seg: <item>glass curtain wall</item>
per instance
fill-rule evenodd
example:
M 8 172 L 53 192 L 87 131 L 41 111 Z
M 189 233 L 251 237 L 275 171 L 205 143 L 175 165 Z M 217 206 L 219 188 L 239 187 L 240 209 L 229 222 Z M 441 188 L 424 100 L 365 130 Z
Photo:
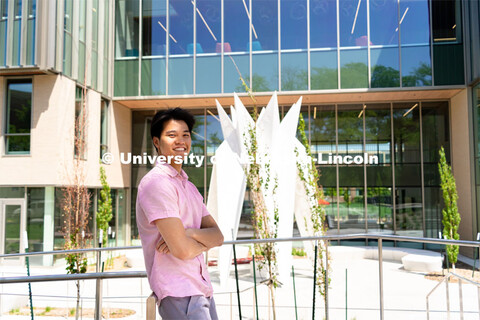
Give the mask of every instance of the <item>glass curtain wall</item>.
M 6 56 L 7 32 L 8 10 L 8 1 L 4 1 L 0 2 L 0 66 L 5 66 L 7 62 L 6 60 Z
M 339 204 L 339 230 L 348 229 L 350 233 L 363 232 L 366 227 L 365 204 L 364 173 L 364 169 L 363 165 L 353 164 L 346 164 L 339 161 L 338 166 L 339 178 L 337 199 Z M 364 127 L 364 123 L 363 119 L 364 109 L 362 105 L 342 105 L 337 108 L 338 155 L 342 157 L 349 156 L 354 157 L 358 155 L 363 155 L 364 151 L 363 137 Z
M 435 75 L 438 85 L 463 84 L 463 40 L 461 36 L 461 19 L 460 0 L 439 1 L 446 6 L 426 0 L 373 1 L 341 0 L 300 0 L 296 1 L 282 0 L 199 0 L 192 2 L 173 0 L 141 0 L 134 1 L 116 0 L 116 31 L 115 96 L 131 96 L 213 94 L 246 91 L 239 77 L 255 92 L 320 90 L 363 88 L 390 88 L 432 86 L 433 62 L 438 71 Z M 138 79 L 137 85 L 132 85 L 131 79 Z
M 306 132 L 320 175 L 320 183 L 325 195 L 324 204 L 327 216 L 328 234 L 340 234 L 364 232 L 436 237 L 441 229 L 441 211 L 443 207 L 437 167 L 439 146 L 445 146 L 449 158 L 449 120 L 448 102 L 377 103 L 344 105 L 304 105 L 301 111 L 306 123 Z M 192 110 L 196 120 L 192 140 L 192 154 L 205 156 L 205 160 L 200 166 L 188 165 L 184 169 L 206 200 L 212 171 L 211 157 L 223 140 L 221 129 L 215 108 Z M 151 141 L 149 130 L 154 111 L 134 111 L 132 117 L 132 138 L 133 154 L 155 154 Z M 136 188 L 144 175 L 151 169 L 153 165 L 132 163 L 132 212 L 135 212 Z M 241 223 L 241 237 L 250 237 L 252 233 L 250 217 L 251 203 L 248 190 L 246 191 Z M 139 238 L 134 213 L 130 220 L 133 243 Z M 368 159 L 369 163 L 352 163 L 347 161 L 347 156 Z M 399 246 L 408 245 L 399 242 Z M 286 113 L 289 108 L 282 108 Z
M 394 229 L 393 222 L 393 207 L 392 194 L 393 190 L 392 175 L 392 145 L 390 104 L 367 104 L 365 107 L 365 153 L 369 156 L 375 156 L 378 160 L 377 164 L 366 164 L 367 207 L 368 232 L 381 233 L 381 232 L 392 233 Z

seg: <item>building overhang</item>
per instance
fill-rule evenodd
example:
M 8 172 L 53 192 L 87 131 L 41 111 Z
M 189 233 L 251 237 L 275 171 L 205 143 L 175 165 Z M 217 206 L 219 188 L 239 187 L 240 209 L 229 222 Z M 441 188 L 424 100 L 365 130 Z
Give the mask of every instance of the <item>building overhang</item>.
M 367 89 L 343 91 L 321 92 L 310 91 L 298 92 L 278 92 L 278 101 L 279 105 L 291 105 L 297 101 L 301 95 L 303 97 L 302 104 L 306 105 L 321 104 L 332 104 L 339 103 L 343 104 L 356 103 L 372 103 L 391 102 L 448 100 L 467 88 L 463 86 L 441 89 L 437 88 L 433 89 L 417 88 L 399 90 L 377 89 Z M 202 95 L 168 96 L 140 97 L 136 98 L 128 97 L 115 98 L 114 101 L 134 110 L 141 110 L 164 109 L 178 107 L 189 109 L 201 109 L 206 107 L 215 108 L 216 104 L 214 100 L 218 100 L 222 106 L 228 106 L 234 104 L 233 94 L 219 94 L 217 95 Z M 268 93 L 254 94 L 257 106 L 265 106 L 270 99 L 273 92 Z M 245 93 L 238 93 L 239 97 L 246 106 L 253 105 L 252 98 Z

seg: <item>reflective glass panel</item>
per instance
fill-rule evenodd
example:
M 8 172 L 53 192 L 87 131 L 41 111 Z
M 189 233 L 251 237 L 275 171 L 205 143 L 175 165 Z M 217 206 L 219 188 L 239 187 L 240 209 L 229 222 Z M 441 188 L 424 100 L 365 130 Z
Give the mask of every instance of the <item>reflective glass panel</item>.
M 139 65 L 138 60 L 116 60 L 114 64 L 114 95 L 118 97 L 119 96 L 134 96 L 138 95 L 138 87 L 137 83 L 138 75 L 138 69 Z
M 192 2 L 181 0 L 170 0 L 170 8 L 169 12 L 170 26 L 170 32 L 171 36 L 169 39 L 169 53 L 172 55 L 180 55 L 184 54 L 193 55 L 194 51 L 193 34 L 193 10 L 194 10 Z M 196 51 L 199 52 L 198 46 Z
M 368 69 L 367 65 L 368 57 L 367 50 L 361 49 L 363 50 L 344 50 L 340 51 L 341 77 L 341 88 L 368 88 Z
M 371 88 L 392 87 L 400 87 L 399 59 L 398 48 L 379 48 L 377 49 L 371 49 Z
M 125 189 L 118 189 L 117 192 L 118 206 L 117 210 L 118 218 L 118 223 L 116 236 L 117 242 L 116 246 L 125 246 L 126 244 L 126 207 L 127 201 Z
M 45 197 L 45 188 L 28 188 L 27 195 L 27 204 L 26 225 L 28 236 L 29 251 L 34 252 L 44 251 L 44 245 L 43 241 L 44 237 L 44 225 L 45 209 L 54 204 L 50 202 Z M 30 257 L 30 263 L 40 264 L 42 260 L 42 257 L 34 257 Z
M 227 52 L 244 52 L 248 51 L 249 35 L 249 20 L 248 1 L 228 0 L 224 0 L 224 51 Z
M 420 143 L 419 103 L 415 102 L 403 103 L 393 104 L 394 149 L 395 178 L 396 192 L 395 190 L 396 204 L 396 230 L 398 234 L 414 236 L 423 236 L 423 212 L 421 192 Z
M 240 76 L 242 76 L 247 85 L 250 86 L 249 66 L 250 66 L 248 54 L 225 54 L 224 61 L 224 93 L 235 92 L 245 92 L 245 88 L 244 88 L 240 79 Z
M 348 232 L 365 232 L 365 227 L 364 183 L 364 170 L 363 165 L 353 164 L 342 164 L 339 164 L 339 189 L 340 229 L 348 229 Z M 363 144 L 363 118 L 358 116 L 363 109 L 363 105 L 346 105 L 342 106 L 338 106 L 338 155 L 345 159 L 346 156 L 352 157 L 359 156 L 363 156 L 364 151 Z
M 169 61 L 168 72 L 169 72 L 168 81 L 168 92 L 170 95 L 181 94 L 193 94 L 193 57 L 171 57 Z
M 20 232 L 21 210 L 21 205 L 4 205 L 5 222 L 5 226 L 4 243 L 3 254 L 20 253 L 20 239 L 21 235 Z
M 165 58 L 158 58 L 154 59 L 142 59 L 142 70 L 141 91 L 141 95 L 166 95 L 166 65 Z
M 22 1 L 20 0 L 13 0 L 14 2 L 14 12 L 13 31 L 13 35 L 12 58 L 12 65 L 20 65 L 20 61 L 21 39 L 21 17 Z
M 432 86 L 432 72 L 431 65 L 430 48 L 427 46 L 422 46 L 418 47 L 402 47 L 402 87 L 428 86 Z
M 281 58 L 282 67 L 281 71 L 282 91 L 307 90 L 308 88 L 307 60 L 307 52 L 297 52 L 295 53 L 282 53 L 282 60 Z
M 397 1 L 387 0 L 373 0 L 369 2 L 370 10 L 370 40 L 372 45 L 398 45 L 398 6 Z
M 310 48 L 331 48 L 337 46 L 337 25 L 336 2 L 335 0 L 310 0 Z
M 319 160 L 326 161 L 330 155 L 336 155 L 335 108 L 334 106 L 311 106 L 310 110 L 311 114 L 310 118 L 311 138 L 311 150 L 313 158 L 319 162 Z M 317 168 L 319 172 L 319 184 L 323 187 L 324 197 L 323 203 L 327 216 L 327 224 L 329 229 L 337 229 L 338 222 L 337 215 L 337 203 L 336 180 L 336 165 L 332 164 L 318 164 Z M 309 124 L 306 120 L 306 127 Z
M 367 14 L 366 1 L 358 0 L 343 0 L 339 2 L 340 35 L 340 44 L 342 47 L 361 46 L 367 46 L 368 42 L 367 31 Z
M 139 21 L 138 17 L 139 13 L 139 1 L 121 0 L 116 0 L 115 7 L 115 32 L 116 37 L 115 42 L 115 57 L 130 57 L 139 55 L 138 44 L 139 46 Z
M 31 80 L 9 80 L 7 87 L 7 98 L 6 133 L 6 147 L 5 149 L 7 154 L 28 154 L 30 151 L 30 139 L 32 104 L 32 84 Z M 14 134 L 13 136 L 9 134 Z
M 218 54 L 214 56 L 197 56 L 196 63 L 196 94 L 209 93 L 221 93 L 221 58 Z
M 23 187 L 0 187 L 0 198 L 24 198 L 25 188 Z
M 337 52 L 335 51 L 313 51 L 310 53 L 311 73 L 311 90 L 326 89 L 338 89 L 338 75 Z
M 6 54 L 7 32 L 8 10 L 8 1 L 4 1 L 0 2 L 0 65 L 3 65 L 2 66 L 6 64 Z
M 278 50 L 278 0 L 256 0 L 252 2 L 253 11 L 252 18 L 252 51 L 274 50 Z
M 392 149 L 391 146 L 391 121 L 390 104 L 367 104 L 365 108 L 365 129 L 366 147 L 365 151 L 369 157 L 373 156 L 377 159 L 372 159 L 372 163 L 367 164 L 366 168 L 367 172 L 367 206 L 368 232 L 385 232 L 393 229 L 392 175 L 391 158 Z
M 26 50 L 26 65 L 34 65 L 35 43 L 35 36 L 36 34 L 35 29 L 36 22 L 35 24 L 36 18 L 36 0 L 30 0 L 28 3 L 27 33 Z
M 278 90 L 278 53 L 257 53 L 253 54 L 252 61 L 253 74 L 251 91 L 260 92 L 271 91 Z
M 197 54 L 206 53 L 221 53 L 221 0 L 197 0 L 196 3 L 197 7 L 196 14 L 197 14 L 196 19 L 196 38 L 198 49 L 197 47 Z M 198 48 L 200 48 L 202 52 L 199 52 Z
M 429 9 L 428 0 L 400 0 L 400 19 L 401 41 L 401 45 L 410 44 L 421 44 L 425 45 L 429 43 L 430 30 L 429 23 Z
M 143 0 L 142 5 L 142 48 L 144 56 L 157 55 L 166 55 L 166 37 L 167 39 L 166 28 L 167 25 L 166 20 L 166 0 L 155 1 L 153 0 Z
M 280 0 L 281 20 L 281 49 L 307 49 L 307 0 L 301 0 L 295 1 L 287 0 Z

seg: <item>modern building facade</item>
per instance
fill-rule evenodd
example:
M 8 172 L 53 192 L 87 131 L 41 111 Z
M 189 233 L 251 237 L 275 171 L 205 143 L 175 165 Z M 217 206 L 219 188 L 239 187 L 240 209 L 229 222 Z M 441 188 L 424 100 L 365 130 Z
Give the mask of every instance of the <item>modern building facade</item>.
M 98 174 L 100 165 L 105 166 L 114 199 L 111 243 L 119 245 L 138 243 L 135 221 L 136 188 L 143 175 L 153 166 L 138 156 L 155 154 L 149 136 L 149 124 L 156 110 L 179 106 L 190 109 L 198 121 L 194 129 L 192 152 L 207 159 L 201 166 L 184 168 L 207 200 L 211 166 L 209 159 L 223 139 L 216 113 L 215 99 L 225 106 L 233 104 L 233 92 L 237 92 L 246 106 L 264 106 L 276 90 L 283 115 L 301 95 L 309 140 L 316 158 L 340 155 L 376 155 L 379 164 L 319 164 L 320 180 L 326 194 L 329 233 L 369 232 L 434 237 L 441 231 L 442 197 L 437 166 L 439 148 L 444 147 L 457 180 L 462 239 L 473 239 L 480 230 L 479 114 L 480 76 L 480 10 L 478 2 L 455 0 L 202 0 L 190 1 L 168 0 L 6 0 L 0 2 L 0 80 L 3 84 L 0 96 L 2 103 L 0 157 L 0 224 L 4 226 L 0 238 L 0 248 L 5 253 L 21 250 L 21 230 L 28 230 L 30 245 L 39 250 L 62 248 L 61 188 L 69 182 L 69 167 L 75 158 L 81 158 L 85 166 L 85 180 L 92 193 L 92 217 L 95 213 L 100 185 Z M 251 206 L 247 190 L 241 224 L 243 236 L 250 237 L 249 220 Z M 79 134 L 74 123 L 83 114 L 88 119 L 86 131 Z M 77 154 L 73 145 L 80 136 L 86 141 L 86 153 Z M 106 154 L 111 154 L 114 160 L 107 165 L 98 162 Z M 245 93 L 245 84 L 254 92 L 255 102 Z M 130 164 L 122 164 L 129 152 L 133 156 Z M 95 237 L 95 221 L 91 219 L 91 236 Z

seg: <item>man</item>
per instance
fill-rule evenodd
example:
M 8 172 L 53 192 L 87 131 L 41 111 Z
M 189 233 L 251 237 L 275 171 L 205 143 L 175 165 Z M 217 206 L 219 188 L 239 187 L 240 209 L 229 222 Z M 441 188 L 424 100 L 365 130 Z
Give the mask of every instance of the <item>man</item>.
M 183 162 L 177 160 L 190 153 L 191 143 L 191 135 L 195 120 L 188 111 L 178 108 L 156 113 L 152 121 L 151 128 L 152 141 L 159 155 L 157 165 L 143 177 L 138 188 L 136 207 L 136 218 L 143 249 L 147 274 L 150 285 L 159 300 L 159 312 L 163 319 L 218 319 L 213 298 L 213 291 L 206 265 L 204 261 L 203 252 L 213 247 L 223 245 L 223 236 L 215 221 L 208 212 L 203 202 L 203 198 L 182 169 Z

